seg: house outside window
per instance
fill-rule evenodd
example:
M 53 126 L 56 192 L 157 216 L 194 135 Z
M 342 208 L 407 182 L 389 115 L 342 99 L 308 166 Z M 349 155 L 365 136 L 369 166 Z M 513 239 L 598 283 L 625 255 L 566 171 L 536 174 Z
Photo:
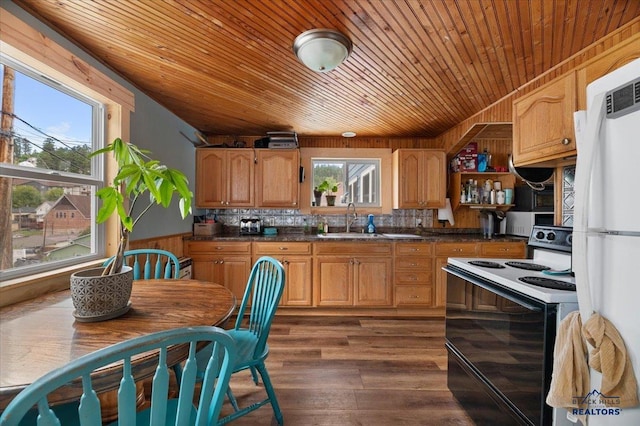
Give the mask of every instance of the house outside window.
M 2 55 L 0 59 L 0 75 L 7 90 L 1 89 L 3 125 L 0 132 L 2 146 L 9 146 L 9 155 L 3 157 L 0 163 L 0 200 L 11 200 L 9 205 L 3 204 L 1 214 L 8 215 L 0 221 L 4 226 L 0 233 L 9 233 L 12 238 L 2 238 L 0 269 L 1 280 L 47 271 L 97 258 L 104 255 L 101 240 L 102 232 L 93 219 L 97 210 L 95 193 L 103 184 L 103 169 L 98 159 L 89 157 L 90 153 L 104 145 L 104 105 L 96 100 L 21 63 L 13 58 Z M 77 247 L 77 240 L 82 240 L 81 251 Z

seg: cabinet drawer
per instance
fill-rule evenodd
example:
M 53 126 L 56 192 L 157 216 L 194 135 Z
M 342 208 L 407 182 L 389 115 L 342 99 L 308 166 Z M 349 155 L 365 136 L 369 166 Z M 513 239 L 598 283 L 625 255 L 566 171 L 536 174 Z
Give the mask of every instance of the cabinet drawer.
M 311 254 L 311 243 L 299 242 L 253 242 L 254 255 L 295 254 Z
M 395 300 L 396 306 L 407 305 L 432 305 L 432 296 L 433 290 L 431 286 L 421 286 L 401 286 L 395 287 Z
M 525 258 L 525 247 L 524 243 L 482 243 L 481 246 L 480 255 L 483 257 L 496 257 L 519 258 Z
M 437 243 L 435 248 L 437 256 L 466 257 L 476 255 L 478 243 Z
M 327 242 L 325 243 L 321 242 L 319 243 L 314 243 L 314 253 L 317 255 L 349 255 L 364 256 L 391 255 L 392 251 L 390 243 L 371 243 L 361 242 L 357 243 L 353 242 Z
M 211 253 L 238 254 L 251 254 L 251 242 L 232 242 L 210 241 L 192 241 L 187 244 L 188 254 Z
M 395 271 L 395 285 L 432 285 L 432 276 L 431 271 Z
M 407 256 L 431 256 L 433 252 L 431 243 L 396 243 L 396 255 Z
M 420 271 L 432 271 L 432 258 L 422 258 L 418 257 L 414 258 L 396 258 L 395 263 L 395 269 L 403 270 Z

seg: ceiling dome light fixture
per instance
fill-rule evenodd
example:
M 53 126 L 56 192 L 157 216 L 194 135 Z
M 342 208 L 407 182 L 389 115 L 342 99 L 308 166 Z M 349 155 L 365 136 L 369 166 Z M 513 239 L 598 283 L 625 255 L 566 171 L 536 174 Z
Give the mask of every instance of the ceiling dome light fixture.
M 304 32 L 294 39 L 293 50 L 295 54 L 302 63 L 312 70 L 318 72 L 327 72 L 332 70 L 338 66 L 347 59 L 352 49 L 352 43 L 345 35 L 335 30 L 329 29 L 313 29 Z
M 342 133 L 342 136 L 346 138 L 352 138 L 356 136 L 356 133 L 352 131 L 346 131 Z

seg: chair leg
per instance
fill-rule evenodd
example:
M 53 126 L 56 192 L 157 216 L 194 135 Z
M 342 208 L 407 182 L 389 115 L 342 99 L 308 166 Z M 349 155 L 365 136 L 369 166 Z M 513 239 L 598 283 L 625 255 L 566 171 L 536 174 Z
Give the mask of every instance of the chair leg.
M 256 368 L 252 366 L 253 367 L 250 367 L 251 374 L 254 382 L 257 386 L 259 383 L 258 375 L 256 369 Z
M 262 361 L 260 364 L 256 365 L 256 367 L 259 372 L 261 377 L 267 394 L 271 403 L 277 423 L 282 426 L 283 424 L 283 418 L 271 381 L 268 373 L 266 367 Z
M 232 391 L 230 386 L 229 386 L 226 393 L 227 393 L 227 396 L 235 412 L 239 411 L 239 407 L 237 403 L 237 401 Z

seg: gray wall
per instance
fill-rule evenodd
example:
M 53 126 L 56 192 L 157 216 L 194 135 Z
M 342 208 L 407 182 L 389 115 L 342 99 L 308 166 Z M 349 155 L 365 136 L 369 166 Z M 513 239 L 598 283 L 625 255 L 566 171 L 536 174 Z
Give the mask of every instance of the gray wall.
M 194 139 L 194 128 L 163 107 L 78 47 L 8 0 L 1 0 L 1 6 L 25 22 L 131 91 L 135 96 L 135 110 L 131 118 L 131 142 L 152 152 L 152 157 L 171 167 L 183 171 L 188 177 L 191 190 L 195 193 L 195 153 L 193 145 L 180 135 L 180 131 Z M 187 232 L 191 232 L 192 217 L 187 217 L 183 222 L 178 210 L 178 204 L 175 200 L 169 210 L 154 206 L 144 217 L 136 227 L 131 239 L 135 240 Z

